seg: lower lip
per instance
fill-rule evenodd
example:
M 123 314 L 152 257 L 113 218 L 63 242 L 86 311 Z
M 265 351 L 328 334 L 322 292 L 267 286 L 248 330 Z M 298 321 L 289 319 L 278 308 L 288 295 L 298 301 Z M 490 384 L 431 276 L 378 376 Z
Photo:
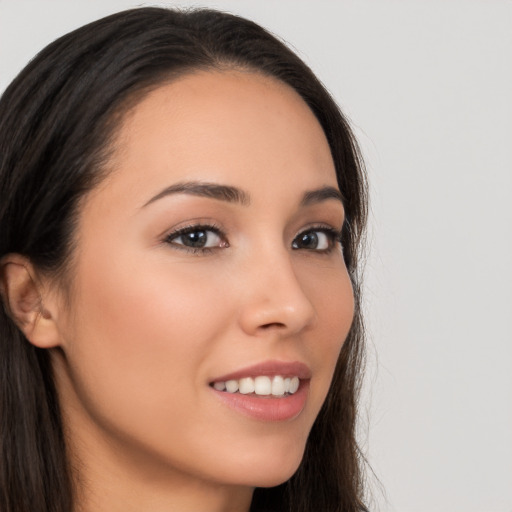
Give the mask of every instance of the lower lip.
M 248 395 L 218 391 L 212 388 L 211 389 L 222 402 L 242 414 L 263 421 L 275 422 L 289 420 L 293 419 L 299 415 L 304 408 L 307 397 L 309 385 L 309 381 L 301 381 L 299 388 L 294 394 L 275 399 L 272 395 L 264 396 L 260 396 L 252 394 Z

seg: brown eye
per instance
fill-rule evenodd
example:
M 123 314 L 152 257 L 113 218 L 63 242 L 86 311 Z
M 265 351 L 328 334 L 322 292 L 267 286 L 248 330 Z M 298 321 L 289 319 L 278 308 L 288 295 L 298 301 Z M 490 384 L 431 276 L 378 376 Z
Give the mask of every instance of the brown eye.
M 193 226 L 181 229 L 170 234 L 165 239 L 166 243 L 177 246 L 182 246 L 183 249 L 190 249 L 194 250 L 209 249 L 227 247 L 228 245 L 226 241 L 219 231 L 215 228 L 206 226 Z
M 300 233 L 294 240 L 292 244 L 292 249 L 301 249 L 312 250 L 322 252 L 326 252 L 333 248 L 335 244 L 339 239 L 339 234 L 335 230 L 326 228 L 319 229 L 313 229 Z
M 197 248 L 204 247 L 207 245 L 209 236 L 207 231 L 194 231 L 189 233 L 181 235 L 174 240 L 174 243 L 180 243 L 185 246 Z

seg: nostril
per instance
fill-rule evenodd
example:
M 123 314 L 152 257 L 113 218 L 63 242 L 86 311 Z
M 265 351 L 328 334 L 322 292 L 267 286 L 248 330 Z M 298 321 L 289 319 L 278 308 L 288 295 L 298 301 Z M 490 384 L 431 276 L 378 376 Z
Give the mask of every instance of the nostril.
M 276 322 L 272 323 L 265 324 L 260 326 L 261 329 L 267 330 L 273 328 L 284 328 L 286 327 L 285 324 Z

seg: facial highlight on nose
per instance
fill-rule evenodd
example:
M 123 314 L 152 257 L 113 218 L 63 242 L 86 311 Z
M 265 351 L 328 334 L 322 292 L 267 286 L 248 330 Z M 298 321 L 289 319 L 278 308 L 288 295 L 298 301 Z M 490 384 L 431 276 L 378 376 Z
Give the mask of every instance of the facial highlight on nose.
M 313 303 L 305 292 L 292 267 L 288 265 L 269 265 L 255 273 L 251 279 L 252 289 L 247 289 L 241 307 L 240 321 L 242 329 L 250 335 L 262 335 L 271 331 L 275 331 L 282 337 L 294 335 L 310 328 L 314 325 L 317 316 Z

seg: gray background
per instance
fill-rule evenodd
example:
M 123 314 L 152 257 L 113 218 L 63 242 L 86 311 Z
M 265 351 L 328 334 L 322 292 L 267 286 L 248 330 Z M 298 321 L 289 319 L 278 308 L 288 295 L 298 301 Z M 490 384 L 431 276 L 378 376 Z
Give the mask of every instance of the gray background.
M 229 0 L 206 2 L 162 2 L 158 5 L 212 5 L 252 18 L 286 39 L 314 69 L 351 119 L 366 157 L 372 192 L 368 263 L 366 269 L 366 305 L 369 335 L 368 375 L 362 401 L 361 441 L 382 486 L 370 475 L 374 511 L 419 512 L 512 512 L 512 351 L 511 347 L 512 263 L 512 2 L 503 0 L 391 1 Z M 61 34 L 113 11 L 144 4 L 121 0 L 0 0 L 0 91 L 38 50 Z

